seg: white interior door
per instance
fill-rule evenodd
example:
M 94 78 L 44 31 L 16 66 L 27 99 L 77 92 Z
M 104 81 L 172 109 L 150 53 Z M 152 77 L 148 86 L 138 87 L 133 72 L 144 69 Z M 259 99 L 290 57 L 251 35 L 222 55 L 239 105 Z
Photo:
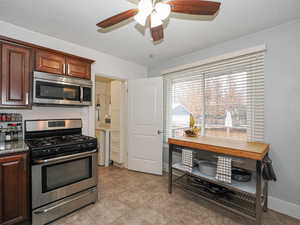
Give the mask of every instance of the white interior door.
M 129 117 L 128 126 L 128 169 L 143 172 L 161 175 L 162 173 L 162 161 L 163 139 L 163 134 L 159 131 L 163 131 L 163 80 L 160 78 L 149 78 L 133 80 L 128 81 L 128 113 Z

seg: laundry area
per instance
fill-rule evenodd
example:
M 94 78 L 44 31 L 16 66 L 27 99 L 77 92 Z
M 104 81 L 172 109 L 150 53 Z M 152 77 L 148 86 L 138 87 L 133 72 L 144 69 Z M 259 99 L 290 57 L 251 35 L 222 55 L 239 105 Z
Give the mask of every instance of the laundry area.
M 121 80 L 117 80 L 100 76 L 96 76 L 95 95 L 95 103 L 96 117 L 95 119 L 96 123 L 95 127 L 96 129 L 95 133 L 98 140 L 99 149 L 98 160 L 98 166 L 106 166 L 112 165 L 119 167 L 127 167 L 127 154 L 125 139 L 125 133 L 127 113 L 127 81 Z

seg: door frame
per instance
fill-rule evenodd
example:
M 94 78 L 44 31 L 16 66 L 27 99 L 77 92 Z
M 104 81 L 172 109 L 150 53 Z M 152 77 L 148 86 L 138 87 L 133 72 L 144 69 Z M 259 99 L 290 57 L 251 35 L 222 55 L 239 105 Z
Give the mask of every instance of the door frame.
M 95 133 L 96 131 L 96 119 L 97 115 L 96 108 L 96 77 L 100 77 L 113 80 L 117 80 L 123 82 L 124 84 L 123 94 L 124 98 L 123 99 L 124 103 L 123 108 L 124 113 L 123 120 L 121 123 L 120 131 L 123 135 L 120 136 L 120 139 L 123 139 L 123 150 L 124 148 L 123 157 L 123 164 L 124 168 L 128 168 L 128 79 L 122 79 L 115 76 L 113 76 L 102 74 L 95 74 L 94 81 L 95 84 L 93 90 L 93 109 L 94 126 L 95 124 L 94 131 Z M 96 132 L 95 135 L 93 136 L 96 136 Z

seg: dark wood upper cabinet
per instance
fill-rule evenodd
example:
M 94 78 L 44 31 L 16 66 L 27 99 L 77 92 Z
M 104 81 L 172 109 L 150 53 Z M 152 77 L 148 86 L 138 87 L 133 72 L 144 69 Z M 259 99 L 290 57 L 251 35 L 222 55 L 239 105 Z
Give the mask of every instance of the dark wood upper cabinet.
M 91 61 L 87 61 L 81 58 L 74 57 L 62 54 L 55 52 L 37 49 L 36 51 L 35 60 L 35 69 L 38 71 L 56 74 L 69 76 L 86 79 L 90 79 L 91 77 Z
M 0 35 L 0 108 L 31 108 L 32 98 L 32 80 L 33 70 L 37 71 L 86 79 L 91 79 L 91 64 L 95 61 L 85 58 L 59 51 L 54 50 L 40 46 L 6 37 Z
M 1 75 L 1 86 L 2 90 L 1 105 L 5 107 L 14 106 L 20 106 L 24 107 L 29 106 L 30 102 L 30 96 L 31 82 L 32 70 L 30 61 L 31 55 L 31 49 L 17 45 L 4 43 L 2 44 Z
M 27 154 L 20 154 L 16 155 L 6 156 L 0 158 L 0 225 L 6 225 L 15 224 L 27 220 L 29 217 L 29 193 L 28 182 L 29 178 L 28 169 L 28 163 Z
M 67 63 L 67 73 L 66 75 L 74 77 L 86 79 L 90 79 L 91 77 L 91 64 L 82 60 L 77 59 L 75 58 L 67 57 L 66 61 Z
M 66 58 L 63 54 L 59 54 L 52 52 L 37 49 L 36 51 L 35 60 L 36 58 L 35 69 L 38 71 L 51 73 L 64 75 L 66 72 Z

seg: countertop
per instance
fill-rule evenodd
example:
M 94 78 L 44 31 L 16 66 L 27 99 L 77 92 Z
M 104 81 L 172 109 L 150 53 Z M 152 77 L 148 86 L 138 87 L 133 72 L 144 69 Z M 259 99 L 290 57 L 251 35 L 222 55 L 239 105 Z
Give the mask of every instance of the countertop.
M 202 150 L 210 151 L 228 155 L 257 160 L 262 160 L 269 150 L 269 145 L 264 143 L 258 142 L 251 142 L 235 140 L 213 137 L 192 137 L 178 136 L 180 137 L 169 138 L 167 143 Z
M 118 131 L 121 129 L 119 128 L 114 128 L 110 126 L 112 125 L 103 125 L 96 127 L 96 129 L 94 130 L 99 131 L 106 131 L 104 132 L 111 131 Z
M 111 127 L 109 126 L 100 126 L 96 128 L 96 131 L 110 131 L 111 129 Z
M 21 140 L 17 141 L 7 142 L 0 143 L 0 156 L 2 155 L 15 153 L 24 152 L 28 151 L 29 149 L 29 148 L 24 141 L 25 140 Z

